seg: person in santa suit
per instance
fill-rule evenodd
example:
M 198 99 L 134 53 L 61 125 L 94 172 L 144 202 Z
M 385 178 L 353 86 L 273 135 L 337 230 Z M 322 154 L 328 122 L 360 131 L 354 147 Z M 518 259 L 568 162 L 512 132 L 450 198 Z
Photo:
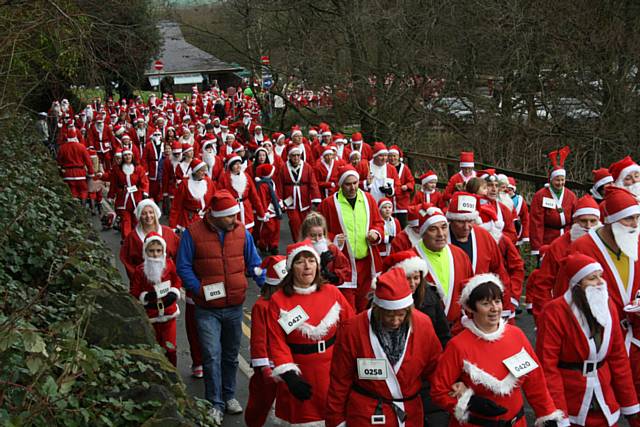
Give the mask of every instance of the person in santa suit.
M 475 196 L 469 193 L 461 192 L 456 192 L 451 197 L 448 210 L 445 215 L 449 222 L 449 240 L 451 244 L 463 250 L 470 259 L 473 274 L 493 273 L 497 275 L 505 285 L 505 299 L 503 303 L 504 310 L 502 314 L 506 320 L 515 315 L 515 308 L 510 310 L 510 299 L 511 295 L 510 284 L 510 278 L 505 268 L 502 255 L 496 241 L 493 236 L 478 224 L 479 214 L 477 208 L 477 200 Z
M 151 232 L 145 237 L 143 251 L 144 261 L 136 269 L 132 279 L 130 291 L 131 295 L 143 304 L 150 321 L 154 328 L 157 342 L 165 350 L 167 358 L 173 365 L 177 366 L 176 318 L 180 315 L 180 311 L 177 302 L 180 298 L 181 280 L 177 274 L 175 265 L 171 258 L 167 258 L 166 250 L 167 246 L 165 241 L 159 233 Z
M 278 248 L 280 239 L 280 223 L 282 216 L 282 202 L 278 195 L 279 192 L 273 179 L 276 171 L 275 167 L 270 164 L 266 163 L 259 166 L 256 171 L 256 189 L 266 211 L 264 221 L 259 220 L 253 235 L 257 235 L 256 244 L 261 251 L 270 253 L 275 256 L 278 252 Z
M 285 150 L 287 154 L 286 156 L 288 159 L 288 154 L 292 149 L 296 148 L 300 150 L 301 160 L 307 163 L 311 166 L 315 164 L 315 158 L 312 150 L 308 143 L 303 141 L 303 135 L 301 129 L 296 125 L 292 127 L 291 134 L 291 139 Z
M 151 136 L 148 143 L 145 147 L 142 158 L 142 164 L 147 172 L 149 181 L 149 194 L 152 199 L 159 203 L 162 198 L 162 190 L 161 165 L 164 160 L 164 145 L 161 138 L 161 133 L 156 130 Z
M 123 151 L 123 159 L 122 163 L 119 167 L 113 168 L 111 175 L 108 197 L 112 202 L 121 221 L 121 231 L 122 241 L 126 238 L 136 224 L 134 212 L 138 204 L 143 199 L 148 197 L 148 180 L 146 172 L 142 166 L 135 164 L 132 151 Z
M 338 177 L 338 166 L 337 162 L 334 158 L 335 154 L 335 146 L 332 144 L 327 144 L 322 152 L 319 153 L 319 159 L 315 165 L 314 170 L 320 191 L 323 199 L 331 196 L 337 189 L 336 185 Z
M 597 426 L 608 427 L 617 423 L 621 414 L 636 419 L 640 410 L 632 379 L 631 369 L 627 355 L 616 309 L 608 299 L 607 284 L 603 281 L 603 267 L 589 256 L 575 253 L 564 259 L 559 280 L 566 282 L 567 290 L 562 297 L 557 298 L 547 304 L 541 316 L 536 339 L 536 351 L 544 371 L 550 393 L 558 408 L 568 415 L 572 426 Z
M 448 242 L 449 234 L 449 227 L 448 220 L 440 209 L 436 207 L 426 205 L 418 211 L 419 233 L 422 237 L 414 249 L 427 264 L 428 269 L 427 282 L 435 286 L 444 306 L 445 311 L 452 333 L 457 333 L 460 329 L 461 308 L 459 304 L 459 298 L 464 282 L 473 275 L 472 265 L 469 258 L 463 250 Z
M 425 210 L 432 206 L 426 202 L 419 205 L 413 205 L 409 207 L 407 226 L 397 234 L 391 243 L 391 253 L 399 252 L 411 249 L 417 245 L 422 238 L 419 232 L 420 227 L 419 220 L 419 210 Z
M 628 190 L 612 186 L 606 190 L 604 202 L 601 206 L 604 225 L 598 229 L 593 228 L 589 230 L 588 234 L 579 238 L 570 245 L 569 253 L 579 253 L 589 256 L 599 263 L 604 269 L 603 277 L 608 287 L 608 294 L 616 309 L 625 334 L 625 345 L 630 358 L 636 392 L 640 394 L 640 316 L 634 310 L 626 311 L 637 299 L 640 286 L 640 262 L 638 258 L 638 240 L 640 213 L 640 207 L 632 194 Z M 565 289 L 555 286 L 559 293 L 564 293 Z
M 87 203 L 88 199 L 88 190 L 87 177 L 94 177 L 94 171 L 93 164 L 89 155 L 87 148 L 79 141 L 74 133 L 67 130 L 64 137 L 64 142 L 60 145 L 56 158 L 63 180 L 69 187 L 72 197 L 80 201 L 80 205 L 84 207 Z
M 267 157 L 270 164 L 274 165 L 277 172 L 284 167 L 284 162 L 280 156 L 275 153 L 272 141 L 268 139 L 265 139 L 262 144 L 261 147 L 265 148 L 267 152 Z
M 401 149 L 396 145 L 394 145 L 388 149 L 388 163 L 396 169 L 399 180 L 399 184 L 396 193 L 393 197 L 394 209 L 394 215 L 399 221 L 402 228 L 406 227 L 408 209 L 410 202 L 411 195 L 414 191 L 415 181 L 413 174 L 409 168 L 403 161 L 403 154 Z
M 362 160 L 362 156 L 361 152 L 357 151 L 350 152 L 348 157 L 350 165 L 354 167 L 358 173 L 360 177 L 359 188 L 364 189 L 364 187 L 366 180 L 369 175 L 369 162 Z
M 350 154 L 353 152 L 359 152 L 362 160 L 368 163 L 373 157 L 372 147 L 365 143 L 364 142 L 361 132 L 355 132 L 351 137 L 351 141 L 349 145 L 345 148 L 345 157 L 350 158 Z
M 387 198 L 383 198 L 378 201 L 378 207 L 381 216 L 384 222 L 384 230 L 385 232 L 383 242 L 384 246 L 381 248 L 380 253 L 381 258 L 383 259 L 391 254 L 391 245 L 395 237 L 399 234 L 402 229 L 398 219 L 393 216 L 393 202 Z
M 258 147 L 253 154 L 250 169 L 246 171 L 250 174 L 250 176 L 253 178 L 257 177 L 256 171 L 259 166 L 263 164 L 270 164 L 268 157 L 266 148 L 262 147 Z
M 537 191 L 533 197 L 530 207 L 530 242 L 532 255 L 538 255 L 539 247 L 550 243 L 559 236 L 569 231 L 577 199 L 576 195 L 570 190 L 565 187 L 566 170 L 564 168 L 564 162 L 570 151 L 568 146 L 548 154 L 553 164 L 553 169 L 549 176 L 549 184 L 545 184 L 545 187 Z
M 442 209 L 444 206 L 443 199 L 443 195 L 437 188 L 438 177 L 434 171 L 428 170 L 418 178 L 421 186 L 414 194 L 411 204 L 414 205 L 419 205 L 425 202 Z
M 461 152 L 459 165 L 461 170 L 450 178 L 443 194 L 444 202 L 446 204 L 448 203 L 452 195 L 457 191 L 463 191 L 467 182 L 472 178 L 476 176 L 474 157 L 474 152 Z
M 336 147 L 336 154 L 335 159 L 341 163 L 348 163 L 348 154 L 346 149 L 346 145 L 347 141 L 343 134 L 339 133 L 335 133 L 333 137 L 333 142 Z
M 218 137 L 218 152 L 223 156 L 233 153 L 233 144 L 236 140 L 235 134 L 228 132 L 225 127 Z
M 368 426 L 372 424 L 414 427 L 422 426 L 425 421 L 420 396 L 423 380 L 430 380 L 435 370 L 442 349 L 429 318 L 415 309 L 411 290 L 403 268 L 393 268 L 379 276 L 371 308 L 350 320 L 342 329 L 333 356 L 331 367 L 331 383 L 327 400 L 327 426 L 334 427 L 342 425 L 355 426 Z
M 301 239 L 311 241 L 315 250 L 320 256 L 320 269 L 323 280 L 339 288 L 351 306 L 355 309 L 355 294 L 350 291 L 350 282 L 352 275 L 352 268 L 350 260 L 342 253 L 338 247 L 327 239 L 328 232 L 326 220 L 319 212 L 311 212 L 305 219 L 301 226 Z
M 143 153 L 145 152 L 146 144 L 152 134 L 148 132 L 147 126 L 143 117 L 138 117 L 135 121 L 135 125 L 133 128 L 129 129 L 128 133 L 132 140 L 134 145 Z
M 73 118 L 65 119 L 64 125 L 58 134 L 58 138 L 57 142 L 58 146 L 59 146 L 65 142 L 65 138 L 71 137 L 75 137 L 83 146 L 88 147 L 87 143 L 86 143 L 84 138 L 80 129 L 76 127 Z
M 517 245 L 520 245 L 529 241 L 529 225 L 530 221 L 529 214 L 529 209 L 526 201 L 523 196 L 517 193 L 517 185 L 516 180 L 512 177 L 508 177 L 507 192 L 513 203 L 513 209 L 517 217 L 514 222 L 516 228 L 517 238 L 518 238 Z
M 159 235 L 164 239 L 166 246 L 166 255 L 174 261 L 176 256 L 179 242 L 179 238 L 170 227 L 160 224 L 161 211 L 155 202 L 151 199 L 144 199 L 137 205 L 135 213 L 137 222 L 136 226 L 133 231 L 125 239 L 120 249 L 119 257 L 125 268 L 128 277 L 130 281 L 132 280 L 135 270 L 144 260 L 143 253 L 143 243 L 146 236 L 150 233 L 155 233 Z
M 627 156 L 621 160 L 610 165 L 609 170 L 614 181 L 613 180 L 614 185 L 628 190 L 640 201 L 640 166 L 629 156 Z
M 614 180 L 607 168 L 600 168 L 592 171 L 592 179 L 594 183 L 591 189 L 590 188 L 590 193 L 599 204 L 604 198 L 604 194 L 607 187 L 614 184 Z
M 174 182 L 174 195 L 176 194 L 182 183 L 184 181 L 188 178 L 191 172 L 191 163 L 194 158 L 195 154 L 194 147 L 188 144 L 180 144 L 182 148 L 181 160 L 173 169 L 172 173 L 172 177 Z
M 460 296 L 460 301 L 467 315 L 463 319 L 464 330 L 451 339 L 440 358 L 431 385 L 431 395 L 434 402 L 448 411 L 450 415 L 449 426 L 478 425 L 526 427 L 523 392 L 536 415 L 535 427 L 568 426 L 569 422 L 565 414 L 555 404 L 548 390 L 541 364 L 527 338 L 519 328 L 508 324 L 501 317 L 503 293 L 503 285 L 494 274 L 481 274 L 473 277 L 467 282 Z
M 208 177 L 215 181 L 219 179 L 221 174 L 224 172 L 224 167 L 222 159 L 217 155 L 216 150 L 215 140 L 208 140 L 203 143 L 202 147 L 201 158 L 203 162 L 207 165 L 207 169 L 206 173 Z
M 276 397 L 277 383 L 272 375 L 274 365 L 270 355 L 269 335 L 268 330 L 269 307 L 271 296 L 280 289 L 282 280 L 287 275 L 286 256 L 274 255 L 263 259 L 260 269 L 266 271 L 265 285 L 261 288 L 259 296 L 253 306 L 251 312 L 251 325 L 250 346 L 251 366 L 254 372 L 249 382 L 249 395 L 244 417 L 245 424 L 249 427 L 261 427 L 265 425 L 268 416 Z
M 171 155 L 164 158 L 162 164 L 162 173 L 163 209 L 167 214 L 170 210 L 170 205 L 175 195 L 176 189 L 176 184 L 174 171 L 178 166 L 182 157 L 182 146 L 177 141 L 173 141 L 173 144 L 166 140 L 165 147 L 169 144 L 171 144 Z
M 182 230 L 204 217 L 205 209 L 209 204 L 216 190 L 216 184 L 207 175 L 207 164 L 195 158 L 192 162 L 190 175 L 188 179 L 184 180 L 178 189 L 171 207 L 169 222 L 170 227 L 175 229 Z
M 286 157 L 285 155 L 286 143 L 286 138 L 284 134 L 277 132 L 276 132 L 272 134 L 272 137 L 275 142 L 274 151 L 274 153 L 284 161 Z
M 337 335 L 343 322 L 353 317 L 354 311 L 337 287 L 327 285 L 322 281 L 320 269 L 320 257 L 309 239 L 287 246 L 287 274 L 282 283 L 282 289 L 271 297 L 267 322 L 269 343 L 271 351 L 270 355 L 274 363 L 273 376 L 280 379 L 277 387 L 275 417 L 291 425 L 322 425 L 326 417 L 326 404 L 329 387 L 331 360 Z
M 534 280 L 529 280 L 527 284 L 527 291 L 532 293 L 531 302 L 534 316 L 538 317 L 546 304 L 554 298 L 561 296 L 566 289 L 559 287 L 562 291 L 558 292 L 555 288 L 560 267 L 560 261 L 568 255 L 571 243 L 588 233 L 590 229 L 600 227 L 600 209 L 594 199 L 590 195 L 585 195 L 577 201 L 576 210 L 573 215 L 573 223 L 569 232 L 555 239 L 549 246 L 541 262 Z
M 133 143 L 129 135 L 125 133 L 122 137 L 120 141 L 119 146 L 123 151 L 123 152 L 128 150 L 132 151 L 135 163 L 142 165 L 141 161 L 142 157 L 140 150 Z M 118 146 L 118 144 L 115 145 Z
M 283 169 L 277 171 L 278 175 L 276 179 L 276 184 L 279 189 L 284 204 L 284 208 L 287 213 L 292 237 L 294 241 L 299 240 L 299 232 L 301 223 L 309 212 L 313 204 L 319 204 L 322 199 L 312 166 L 301 160 L 301 149 L 298 147 L 294 147 L 288 150 L 288 160 Z
M 328 234 L 329 239 L 349 258 L 352 266 L 352 278 L 347 284 L 355 295 L 356 311 L 360 312 L 366 309 L 368 302 L 367 296 L 369 292 L 372 280 L 380 270 L 382 265 L 379 250 L 384 238 L 384 223 L 380 215 L 375 198 L 357 187 L 361 179 L 353 166 L 347 165 L 340 168 L 338 184 L 340 188 L 336 193 L 322 202 L 318 210 L 327 220 Z
M 258 220 L 265 220 L 266 211 L 258 194 L 253 180 L 246 172 L 241 171 L 241 166 L 242 158 L 235 154 L 227 156 L 226 162 L 227 170 L 220 176 L 219 183 L 219 188 L 227 190 L 235 197 L 239 204 L 240 209 L 239 216 L 239 221 L 244 224 L 246 228 L 250 233 L 255 224 L 254 217 L 254 209 Z
M 517 244 L 518 239 L 514 221 L 514 210 L 500 201 L 500 196 L 499 187 L 500 189 L 499 179 L 494 169 L 488 169 L 486 170 L 477 172 L 478 177 L 485 180 L 487 190 L 486 195 L 480 199 L 480 205 L 489 204 L 493 206 L 498 216 L 498 225 L 502 225 L 502 231 L 506 237 L 510 238 L 514 244 Z
M 373 158 L 369 162 L 369 173 L 364 183 L 364 190 L 369 191 L 377 202 L 384 197 L 393 198 L 397 192 L 400 186 L 400 181 L 396 169 L 391 165 L 387 161 L 388 150 L 384 144 L 380 142 L 375 142 L 373 152 Z
M 104 124 L 105 117 L 105 113 L 99 113 L 95 122 L 89 128 L 87 136 L 87 145 L 94 148 L 98 154 L 104 170 L 108 170 L 111 168 L 112 156 L 112 146 L 114 139 L 111 128 L 110 128 Z
M 249 144 L 249 148 L 253 151 L 257 149 L 267 137 L 263 132 L 262 125 L 256 124 L 253 131 L 250 135 Z

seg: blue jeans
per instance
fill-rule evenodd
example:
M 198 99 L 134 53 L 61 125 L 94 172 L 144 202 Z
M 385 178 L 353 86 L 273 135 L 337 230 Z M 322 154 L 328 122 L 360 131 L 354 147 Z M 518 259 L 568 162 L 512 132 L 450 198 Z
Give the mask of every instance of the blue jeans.
M 235 397 L 236 377 L 238 366 L 238 356 L 242 332 L 242 305 L 222 308 L 205 308 L 196 305 L 195 313 L 202 354 L 205 388 L 205 397 L 214 407 L 224 411 L 225 402 Z

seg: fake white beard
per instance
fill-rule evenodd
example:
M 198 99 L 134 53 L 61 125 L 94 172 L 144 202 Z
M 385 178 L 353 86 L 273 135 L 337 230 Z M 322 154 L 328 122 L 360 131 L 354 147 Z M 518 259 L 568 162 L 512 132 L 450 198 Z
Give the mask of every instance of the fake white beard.
M 380 180 L 384 180 L 386 177 L 387 167 L 386 169 L 386 164 L 379 166 L 375 165 L 375 163 L 371 162 L 370 167 L 371 173 L 374 177 L 376 179 Z
M 585 289 L 584 292 L 591 311 L 596 320 L 601 326 L 605 326 L 610 320 L 610 316 L 608 304 L 608 292 L 606 283 L 603 282 L 601 285 L 595 286 L 590 286 Z
M 161 256 L 163 257 L 157 258 L 150 258 L 145 256 L 143 267 L 145 276 L 149 282 L 156 284 L 160 283 L 161 281 L 162 274 L 166 266 L 166 255 Z
M 328 247 L 326 239 L 322 238 L 315 242 L 313 242 L 313 246 L 317 253 L 321 254 L 328 250 Z
M 202 200 L 207 191 L 207 182 L 203 179 L 198 181 L 190 177 L 188 181 L 188 185 L 189 191 L 194 198 L 198 200 Z
M 502 192 L 500 192 L 498 196 L 498 201 L 510 209 L 511 212 L 514 208 L 514 204 L 513 201 L 510 196 L 506 193 Z
M 628 190 L 635 196 L 637 200 L 640 200 L 640 182 L 637 182 L 635 183 L 625 187 Z
M 247 178 L 246 173 L 242 172 L 238 175 L 231 173 L 231 180 L 232 188 L 237 192 L 239 197 L 242 197 L 245 191 L 247 184 Z
M 584 228 L 582 227 L 577 223 L 573 223 L 571 227 L 570 232 L 571 240 L 572 242 L 585 235 L 588 233 L 589 229 Z
M 502 229 L 498 227 L 494 221 L 488 221 L 490 222 L 483 223 L 482 222 L 481 227 L 488 231 L 495 240 L 497 242 L 499 242 L 502 237 Z
M 202 160 L 206 163 L 210 170 L 212 168 L 215 162 L 215 159 L 216 155 L 214 152 L 210 152 L 204 151 L 202 154 Z
M 614 222 L 612 225 L 612 230 L 614 237 L 616 243 L 623 253 L 628 256 L 631 261 L 634 262 L 638 260 L 638 241 L 640 230 L 640 228 L 634 228 L 625 226 L 618 222 Z
M 134 171 L 135 170 L 135 166 L 132 164 L 123 164 L 122 167 L 123 172 L 127 175 L 131 175 Z

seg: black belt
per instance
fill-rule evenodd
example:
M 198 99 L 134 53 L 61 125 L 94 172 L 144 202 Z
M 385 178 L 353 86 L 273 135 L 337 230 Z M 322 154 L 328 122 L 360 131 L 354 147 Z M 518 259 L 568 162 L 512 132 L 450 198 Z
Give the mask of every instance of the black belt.
M 567 226 L 558 226 L 545 224 L 544 227 L 545 228 L 547 228 L 555 230 L 562 230 Z
M 570 370 L 580 371 L 585 375 L 590 373 L 602 367 L 605 361 L 595 362 L 591 361 L 577 362 L 570 362 L 558 361 L 558 368 Z
M 336 342 L 336 335 L 334 334 L 330 339 L 326 340 L 321 340 L 314 344 L 304 344 L 288 343 L 288 347 L 289 346 L 293 354 L 308 354 L 323 353 Z
M 397 399 L 391 399 L 383 397 L 363 387 L 357 383 L 352 384 L 352 390 L 359 394 L 375 399 L 378 403 L 374 413 L 374 417 L 383 415 L 382 408 L 382 404 L 390 405 L 401 422 L 405 422 L 407 417 L 406 412 L 394 403 L 401 402 L 405 402 L 410 401 L 420 396 L 420 391 L 410 396 Z
M 486 427 L 510 427 L 516 424 L 524 415 L 524 407 L 521 407 L 517 414 L 513 418 L 509 420 L 493 420 L 477 417 L 470 414 L 466 422 L 474 425 Z

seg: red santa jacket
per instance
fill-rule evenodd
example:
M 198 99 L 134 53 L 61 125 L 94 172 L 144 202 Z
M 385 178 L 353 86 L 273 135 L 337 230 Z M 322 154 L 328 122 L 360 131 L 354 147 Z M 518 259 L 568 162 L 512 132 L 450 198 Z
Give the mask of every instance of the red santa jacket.
M 391 244 L 391 253 L 402 252 L 400 251 L 408 250 L 414 247 L 419 243 L 422 238 L 412 227 L 405 227 L 393 240 Z
M 511 318 L 515 317 L 515 311 L 519 306 L 522 293 L 525 271 L 525 265 L 518 249 L 511 240 L 502 236 L 498 242 L 498 246 L 502 255 L 503 263 L 510 279 L 510 297 L 512 306 L 512 313 Z
M 339 279 L 339 283 L 333 284 L 339 288 L 344 288 L 344 282 L 350 283 L 352 276 L 352 271 L 351 262 L 337 246 L 332 243 L 328 243 L 328 249 L 333 256 L 333 260 L 327 264 L 327 270 L 337 275 Z
M 363 142 L 360 145 L 359 149 L 355 149 L 352 143 L 345 145 L 343 158 L 348 159 L 351 152 L 355 151 L 359 151 L 361 154 L 361 161 L 367 162 L 372 159 L 373 155 L 372 149 L 370 145 Z
M 435 286 L 443 303 L 446 316 L 452 327 L 452 332 L 460 330 L 459 325 L 462 312 L 459 301 L 463 283 L 469 278 L 473 276 L 472 266 L 469 258 L 463 250 L 449 243 L 443 250 L 449 251 L 449 260 L 450 270 L 449 277 L 448 292 L 445 293 L 444 288 L 433 271 L 426 254 L 423 252 L 422 245 L 416 245 L 415 250 L 427 263 L 429 271 L 426 277 L 427 282 Z
M 275 181 L 271 180 L 271 184 L 267 184 L 266 181 L 261 183 L 261 179 L 256 177 L 256 189 L 259 197 L 261 201 L 266 213 L 264 218 L 267 219 L 275 218 L 277 213 L 276 208 L 272 199 L 271 192 L 269 189 L 269 185 L 273 185 L 275 196 L 276 198 L 275 203 L 280 207 L 280 211 L 282 214 L 282 201 L 279 197 L 280 192 L 276 186 Z
M 303 402 L 299 401 L 290 394 L 286 385 L 282 381 L 278 386 L 276 401 L 276 416 L 292 424 L 324 420 L 326 415 L 325 406 L 329 386 L 331 361 L 337 332 L 342 323 L 355 315 L 353 310 L 340 291 L 334 286 L 324 285 L 318 290 L 312 287 L 302 291 L 298 290 L 292 295 L 287 297 L 281 289 L 271 297 L 267 324 L 270 353 L 274 363 L 273 375 L 277 377 L 286 372 L 293 371 L 301 375 L 312 387 L 312 399 Z M 286 318 L 297 305 L 301 307 L 308 316 L 307 320 L 287 335 L 278 319 Z M 316 345 L 322 341 L 321 351 L 310 354 L 299 354 L 292 351 L 290 345 Z
M 177 189 L 176 184 L 175 170 L 180 162 L 176 160 L 174 156 L 164 157 L 162 167 L 162 182 L 163 198 L 168 196 L 173 197 Z
M 569 231 L 572 223 L 572 217 L 575 210 L 577 199 L 575 195 L 571 190 L 564 188 L 562 196 L 559 199 L 548 187 L 544 187 L 536 192 L 531 202 L 530 211 L 530 229 L 529 229 L 531 249 L 531 254 L 538 254 L 539 248 L 543 245 L 551 243 L 555 238 Z
M 156 145 L 151 142 L 145 145 L 145 149 L 142 156 L 142 164 L 147 172 L 149 180 L 153 181 L 157 181 L 159 178 L 159 171 L 160 163 L 163 159 L 163 144 Z
M 640 411 L 634 387 L 632 374 L 615 308 L 610 304 L 611 320 L 603 327 L 601 347 L 597 349 L 588 327 L 578 321 L 572 301 L 571 293 L 567 292 L 564 296 L 549 302 L 543 312 L 538 327 L 536 343 L 536 350 L 546 377 L 547 384 L 551 395 L 558 408 L 563 410 L 568 415 L 571 422 L 576 425 L 585 425 L 592 400 L 596 401 L 602 410 L 598 412 L 607 419 L 609 425 L 614 425 L 620 416 L 619 409 L 626 416 Z M 559 364 L 571 363 L 582 367 L 587 361 L 592 363 L 592 375 L 585 376 L 582 370 L 566 369 Z
M 492 200 L 487 198 L 482 198 L 480 201 L 481 204 L 491 204 L 495 208 L 498 219 L 498 222 L 502 222 L 504 225 L 502 230 L 503 236 L 507 237 L 515 244 L 517 244 L 518 239 L 515 227 L 513 215 L 513 211 L 508 207 L 504 204 L 496 200 Z
M 488 418 L 490 420 L 512 420 L 524 405 L 522 391 L 526 394 L 527 400 L 537 416 L 536 425 L 542 425 L 545 420 L 560 420 L 564 417 L 556 408 L 547 388 L 543 370 L 529 341 L 522 331 L 517 327 L 501 322 L 498 331 L 488 334 L 484 333 L 476 327 L 472 320 L 464 318 L 465 330 L 450 340 L 439 361 L 432 383 L 431 395 L 434 403 L 450 412 L 449 426 L 461 426 L 469 414 L 466 408 L 472 394 L 486 398 L 507 409 L 506 413 L 498 417 Z M 503 361 L 523 351 L 528 355 L 529 363 L 534 362 L 537 367 L 518 379 L 508 370 Z M 452 384 L 462 381 L 469 390 L 459 399 L 449 395 Z M 513 426 L 526 427 L 526 420 L 523 416 Z
M 315 164 L 314 170 L 317 182 L 323 199 L 332 195 L 338 188 L 338 163 L 334 160 L 329 164 L 326 163 L 322 157 L 321 157 Z
M 462 174 L 462 170 L 454 175 L 450 178 L 443 194 L 444 202 L 446 204 L 448 203 L 454 193 L 458 191 L 464 191 L 464 186 L 469 179 L 476 176 L 476 172 L 474 170 L 470 177 L 466 177 Z
M 571 233 L 567 233 L 555 239 L 548 247 L 535 276 L 527 281 L 527 291 L 536 314 L 540 313 L 546 304 L 554 298 L 563 294 L 566 289 L 561 289 L 562 284 L 558 283 L 558 289 L 554 289 L 556 285 L 558 275 L 560 268 L 560 260 L 568 255 L 571 244 Z
M 170 285 L 169 292 L 175 294 L 177 298 L 171 305 L 166 306 L 155 304 L 153 308 L 145 308 L 147 315 L 152 323 L 163 323 L 176 318 L 180 313 L 177 301 L 180 297 L 180 288 L 183 286 L 181 280 L 177 274 L 174 262 L 170 258 L 166 258 L 166 265 L 161 277 L 161 283 L 169 281 Z M 144 272 L 144 265 L 140 264 L 136 269 L 132 279 L 130 292 L 133 297 L 138 298 L 143 305 L 145 304 L 145 298 L 148 293 L 155 290 L 154 284 L 148 280 Z
M 391 217 L 387 219 L 383 219 L 385 233 L 383 241 L 383 245 L 381 245 L 380 253 L 381 257 L 384 257 L 390 255 L 392 251 L 391 249 L 391 245 L 393 241 L 398 235 L 402 230 L 398 219 L 394 217 Z
M 127 235 L 120 249 L 119 256 L 120 260 L 124 266 L 128 277 L 131 282 L 135 270 L 144 260 L 142 252 L 143 248 L 143 243 L 145 236 L 140 224 L 137 224 L 133 231 Z M 166 253 L 167 257 L 175 261 L 179 244 L 179 237 L 174 233 L 172 229 L 162 224 L 157 232 L 163 237 L 167 245 Z
M 264 220 L 266 211 L 258 194 L 253 180 L 248 174 L 241 172 L 239 176 L 243 176 L 247 178 L 244 184 L 240 183 L 234 185 L 232 181 L 230 172 L 228 170 L 219 177 L 219 188 L 228 190 L 236 199 L 239 203 L 240 208 L 239 219 L 248 229 L 255 225 L 254 214 L 254 209 L 258 220 Z
M 196 181 L 191 178 L 184 180 L 178 189 L 172 202 L 169 220 L 169 225 L 173 228 L 185 228 L 203 217 L 205 209 L 209 204 L 216 190 L 216 185 L 207 175 L 200 181 Z
M 520 221 L 521 226 L 518 235 L 518 244 L 524 243 L 529 241 L 529 228 L 530 226 L 529 209 L 526 201 L 522 195 L 517 195 L 511 200 L 514 200 L 514 210 L 517 216 Z
M 384 351 L 370 325 L 371 310 L 361 313 L 346 323 L 342 330 L 335 350 L 331 367 L 331 382 L 327 404 L 327 413 L 326 426 L 335 427 L 344 422 L 349 426 L 371 426 L 371 417 L 376 413 L 377 400 L 353 390 L 353 386 L 357 385 L 371 394 L 387 399 L 410 399 L 397 405 L 408 415 L 404 425 L 408 427 L 418 427 L 423 425 L 423 411 L 420 393 L 423 382 L 430 380 L 435 370 L 441 350 L 441 346 L 428 316 L 415 309 L 412 312 L 411 327 L 403 352 L 404 356 L 395 366 L 391 367 Z M 357 362 L 363 359 L 378 359 L 385 360 L 387 365 L 387 378 L 383 380 L 360 378 Z M 383 404 L 382 409 L 386 426 L 399 426 L 400 422 L 390 404 Z
M 250 347 L 251 367 L 255 368 L 262 367 L 273 367 L 273 363 L 269 354 L 268 326 L 269 306 L 269 301 L 260 296 L 254 304 L 251 313 L 251 326 Z
M 318 185 L 312 167 L 307 162 L 301 162 L 299 166 L 299 173 L 298 180 L 294 179 L 291 164 L 287 162 L 284 168 L 278 171 L 277 183 L 277 187 L 281 193 L 281 197 L 285 206 L 285 210 L 297 210 L 301 212 L 305 211 L 310 208 L 312 203 L 321 203 L 321 197 Z
M 410 203 L 410 197 L 414 190 L 415 184 L 415 180 L 411 171 L 408 166 L 401 162 L 398 167 L 395 167 L 399 178 L 399 184 L 395 195 L 393 199 L 394 207 L 394 213 L 407 213 Z M 403 191 L 402 187 L 406 185 L 407 189 Z
M 114 136 L 110 127 L 106 125 L 103 126 L 102 134 L 99 132 L 95 123 L 89 127 L 87 135 L 87 146 L 94 148 L 98 153 L 103 154 L 111 151 L 113 147 Z
M 108 198 L 115 198 L 115 208 L 133 211 L 142 199 L 144 195 L 148 194 L 149 188 L 149 183 L 144 168 L 136 164 L 131 174 L 125 174 L 123 170 L 124 164 L 118 167 L 114 167 L 111 172 Z
M 93 177 L 94 173 L 93 164 L 89 155 L 87 148 L 79 142 L 65 142 L 59 147 L 57 155 L 57 163 L 61 169 L 62 175 L 64 181 L 69 181 L 86 180 L 86 176 Z
M 133 144 L 138 147 L 141 152 L 145 152 L 146 145 L 151 135 L 146 127 L 139 128 L 137 127 L 132 127 L 127 130 L 127 134 L 129 135 L 131 139 Z
M 428 194 L 421 190 L 416 191 L 413 197 L 412 205 L 420 205 L 425 202 L 433 205 L 441 209 L 443 209 L 445 206 L 443 193 L 436 189 L 431 193 Z
M 363 205 L 365 209 L 367 218 L 367 231 L 374 231 L 380 238 L 373 244 L 369 244 L 368 256 L 371 260 L 371 277 L 375 277 L 377 273 L 381 271 L 382 265 L 379 250 L 384 238 L 384 223 L 378 209 L 375 201 L 372 196 L 368 193 L 358 190 L 359 196 L 363 198 Z M 321 203 L 318 210 L 325 218 L 327 222 L 328 234 L 327 238 L 337 244 L 335 237 L 339 234 L 347 234 L 343 221 L 342 216 L 348 214 L 342 212 L 338 197 L 342 191 L 338 191 Z M 344 255 L 352 262 L 351 281 L 343 283 L 341 287 L 348 288 L 357 288 L 357 269 L 355 265 L 356 261 L 351 244 L 345 244 L 341 249 Z

